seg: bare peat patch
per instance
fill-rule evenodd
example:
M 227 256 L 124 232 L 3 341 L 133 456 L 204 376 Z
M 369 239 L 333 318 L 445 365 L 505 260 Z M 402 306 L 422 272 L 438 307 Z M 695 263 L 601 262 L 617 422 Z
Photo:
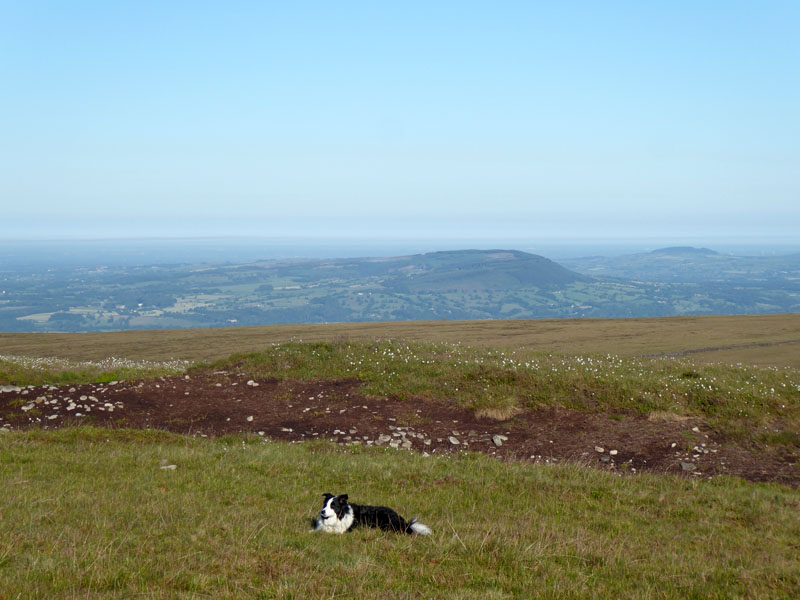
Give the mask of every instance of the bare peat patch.
M 754 481 L 773 481 L 796 486 L 800 485 L 800 467 L 797 456 L 788 450 L 783 454 L 750 452 L 724 439 L 700 420 L 653 418 L 631 413 L 614 414 L 553 408 L 521 411 L 502 421 L 478 415 L 450 403 L 420 398 L 368 397 L 361 392 L 361 384 L 355 380 L 282 381 L 249 379 L 221 371 L 199 375 L 165 377 L 145 382 L 114 382 L 96 385 L 17 387 L 0 387 L 0 432 L 35 427 L 50 429 L 80 425 L 116 428 L 160 429 L 188 435 L 211 437 L 232 434 L 253 434 L 264 438 L 296 442 L 321 439 L 345 445 L 392 448 L 433 455 L 476 451 L 504 459 L 546 463 L 579 462 L 622 474 L 649 472 L 672 473 L 694 478 L 708 478 L 725 473 Z

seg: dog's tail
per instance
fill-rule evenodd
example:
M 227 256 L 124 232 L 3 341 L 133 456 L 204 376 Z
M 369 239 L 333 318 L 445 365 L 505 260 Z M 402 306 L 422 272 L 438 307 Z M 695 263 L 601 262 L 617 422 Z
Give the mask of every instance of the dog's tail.
M 418 522 L 417 519 L 412 519 L 408 524 L 406 529 L 406 533 L 410 534 L 425 535 L 430 535 L 434 532 L 427 526 L 423 524 Z

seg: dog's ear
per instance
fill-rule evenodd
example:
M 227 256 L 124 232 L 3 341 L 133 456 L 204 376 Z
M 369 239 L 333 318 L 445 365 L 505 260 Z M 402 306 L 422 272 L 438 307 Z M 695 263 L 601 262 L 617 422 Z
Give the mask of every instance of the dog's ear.
M 334 496 L 330 493 L 325 493 L 324 495 L 323 493 L 323 498 L 327 499 L 326 500 Z
M 348 499 L 348 495 L 347 494 L 343 494 L 338 497 L 339 502 L 343 504 L 347 504 Z

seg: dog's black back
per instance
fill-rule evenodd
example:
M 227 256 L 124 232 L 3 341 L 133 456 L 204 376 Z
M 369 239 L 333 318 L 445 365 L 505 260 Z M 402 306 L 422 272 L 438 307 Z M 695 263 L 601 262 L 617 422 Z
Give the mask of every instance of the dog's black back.
M 350 503 L 354 514 L 354 526 L 367 526 L 395 532 L 405 533 L 409 531 L 409 524 L 395 511 L 387 507 L 377 506 L 365 506 Z

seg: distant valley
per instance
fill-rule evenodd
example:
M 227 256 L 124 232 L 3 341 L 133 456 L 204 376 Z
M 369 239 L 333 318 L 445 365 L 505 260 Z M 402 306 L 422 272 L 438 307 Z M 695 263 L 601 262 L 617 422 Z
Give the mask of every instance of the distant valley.
M 339 322 L 567 318 L 613 318 L 786 313 L 800 312 L 800 255 L 772 257 L 741 257 L 719 254 L 712 250 L 683 247 L 617 257 L 586 257 L 555 262 L 539 255 L 512 250 L 459 250 L 393 257 L 336 259 L 268 260 L 242 263 L 121 265 L 83 267 L 66 265 L 13 267 L 13 263 L 5 262 L 0 273 L 0 330 L 7 332 L 86 332 L 137 329 L 169 329 Z

